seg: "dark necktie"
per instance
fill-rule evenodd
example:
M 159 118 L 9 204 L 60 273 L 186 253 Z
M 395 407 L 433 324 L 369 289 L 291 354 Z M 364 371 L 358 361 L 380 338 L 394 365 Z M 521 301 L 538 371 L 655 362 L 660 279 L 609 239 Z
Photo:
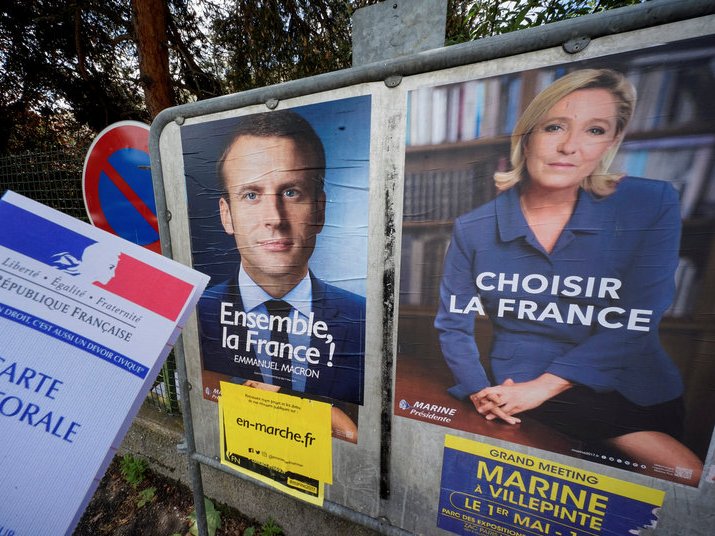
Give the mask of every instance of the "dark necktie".
M 264 303 L 269 315 L 275 317 L 287 318 L 291 309 L 291 305 L 282 300 L 269 300 Z M 279 366 L 279 369 L 273 372 L 273 377 L 272 384 L 283 388 L 292 389 L 292 374 L 288 371 L 281 371 Z M 275 329 L 271 329 L 271 341 L 278 343 L 279 349 L 281 343 L 289 343 L 288 332 Z M 274 359 L 274 361 L 281 364 L 285 361 L 279 357 Z M 273 322 L 271 326 L 277 326 L 279 322 Z M 290 361 L 286 360 L 285 363 L 290 365 Z

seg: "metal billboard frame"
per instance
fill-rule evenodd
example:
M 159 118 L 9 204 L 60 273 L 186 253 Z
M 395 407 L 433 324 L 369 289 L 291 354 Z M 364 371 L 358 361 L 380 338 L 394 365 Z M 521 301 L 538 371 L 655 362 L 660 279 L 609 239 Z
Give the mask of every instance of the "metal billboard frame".
M 182 125 L 186 119 L 261 104 L 272 110 L 283 100 L 373 82 L 383 82 L 388 87 L 397 87 L 404 77 L 518 55 L 554 47 L 562 47 L 566 53 L 575 54 L 585 49 L 592 39 L 715 14 L 715 4 L 710 0 L 654 0 L 648 2 L 538 27 L 343 70 L 166 109 L 157 116 L 151 126 L 149 148 L 163 254 L 173 258 L 169 224 L 171 215 L 167 207 L 160 150 L 160 137 L 164 128 L 171 123 Z M 384 314 L 381 381 L 384 395 L 381 403 L 380 498 L 387 501 L 390 496 L 390 466 L 392 389 L 394 344 L 395 274 L 393 265 L 386 268 L 383 276 Z M 189 395 L 181 399 L 190 475 L 200 536 L 208 534 L 206 522 L 201 465 L 205 465 L 260 486 L 264 485 L 223 466 L 217 461 L 196 451 L 193 420 Z M 406 535 L 410 532 L 342 505 L 326 500 L 324 506 L 326 511 L 384 534 Z M 183 339 L 179 338 L 175 347 L 180 389 L 187 394 L 191 388 L 187 375 Z M 395 232 L 399 224 L 391 213 L 386 213 L 384 225 L 387 238 L 388 258 L 394 258 L 397 251 Z M 388 202 L 394 201 L 395 191 L 386 191 Z

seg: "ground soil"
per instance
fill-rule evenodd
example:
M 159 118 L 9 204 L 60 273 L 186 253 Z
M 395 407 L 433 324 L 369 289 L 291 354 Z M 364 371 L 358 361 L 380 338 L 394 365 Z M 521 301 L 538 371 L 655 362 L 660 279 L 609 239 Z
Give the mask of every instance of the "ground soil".
M 193 495 L 186 485 L 147 470 L 143 481 L 135 487 L 131 486 L 121 474 L 119 462 L 119 458 L 115 458 L 101 482 L 75 531 L 73 536 L 157 536 L 188 535 L 190 527 L 189 516 L 193 510 Z M 235 510 L 216 503 L 216 507 L 221 513 L 221 527 L 216 531 L 216 536 L 242 536 L 248 527 L 256 527 L 255 534 L 261 534 L 259 523 L 242 515 Z M 156 491 L 152 500 L 143 506 L 139 506 L 142 491 L 154 486 Z

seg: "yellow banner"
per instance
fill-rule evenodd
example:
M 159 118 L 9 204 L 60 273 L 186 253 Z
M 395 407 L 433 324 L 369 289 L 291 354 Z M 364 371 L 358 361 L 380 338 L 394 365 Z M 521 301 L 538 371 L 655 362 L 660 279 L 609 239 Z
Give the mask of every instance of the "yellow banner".
M 565 465 L 541 458 L 447 434 L 445 438 L 445 447 L 455 449 L 499 462 L 575 483 L 591 486 L 598 489 L 647 503 L 661 505 L 665 495 L 663 491 L 618 479 L 572 466 Z
M 222 463 L 290 494 L 316 504 L 323 504 L 323 484 L 332 482 L 331 406 L 325 403 L 229 383 L 222 382 L 219 409 Z

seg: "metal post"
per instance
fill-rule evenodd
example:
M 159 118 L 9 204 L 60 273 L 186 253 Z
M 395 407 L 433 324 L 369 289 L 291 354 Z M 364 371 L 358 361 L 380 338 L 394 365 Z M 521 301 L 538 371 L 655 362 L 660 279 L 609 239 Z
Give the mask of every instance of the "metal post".
M 193 495 L 197 526 L 199 536 L 209 536 L 200 463 L 193 458 L 196 451 L 192 413 L 191 412 L 190 395 L 191 385 L 188 380 L 182 334 L 177 341 L 174 347 L 174 352 L 180 388 L 183 395 L 181 399 L 182 413 L 185 435 L 189 476 Z M 170 214 L 167 208 L 160 158 L 151 157 L 153 187 L 154 188 L 161 241 L 162 254 L 173 259 L 173 252 L 171 243 L 169 226 Z M 151 137 L 150 142 L 150 154 L 159 155 L 159 142 L 158 137 Z

